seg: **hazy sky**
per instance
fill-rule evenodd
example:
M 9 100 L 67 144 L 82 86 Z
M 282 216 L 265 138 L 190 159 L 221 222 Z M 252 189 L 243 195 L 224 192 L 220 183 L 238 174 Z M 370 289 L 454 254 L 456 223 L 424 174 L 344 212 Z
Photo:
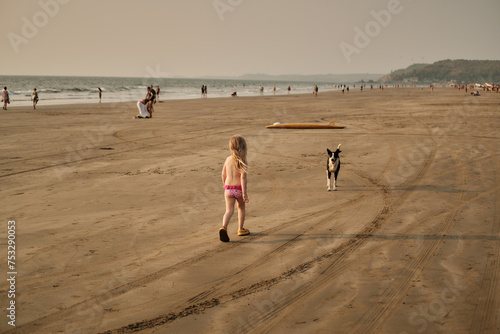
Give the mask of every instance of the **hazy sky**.
M 282 74 L 305 74 L 386 73 L 419 62 L 431 63 L 442 59 L 500 59 L 500 19 L 500 0 L 494 0 L 208 0 L 24 0 L 20 1 L 1 1 L 0 6 L 1 55 L 0 75 L 79 75 L 102 76 L 218 76 L 251 73 Z

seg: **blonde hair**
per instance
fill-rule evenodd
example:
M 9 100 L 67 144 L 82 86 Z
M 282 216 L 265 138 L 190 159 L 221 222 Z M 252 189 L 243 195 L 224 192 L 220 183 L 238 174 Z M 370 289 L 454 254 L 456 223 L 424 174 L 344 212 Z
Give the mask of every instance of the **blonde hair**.
M 229 146 L 235 168 L 241 173 L 246 173 L 248 168 L 246 157 L 247 153 L 247 147 L 245 139 L 241 135 L 236 135 L 231 138 L 229 142 Z

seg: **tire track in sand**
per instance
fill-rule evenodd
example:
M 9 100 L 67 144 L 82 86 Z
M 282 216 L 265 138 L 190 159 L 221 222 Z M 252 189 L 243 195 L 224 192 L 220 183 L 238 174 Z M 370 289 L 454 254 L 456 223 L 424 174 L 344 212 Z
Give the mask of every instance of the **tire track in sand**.
M 214 307 L 269 288 L 296 275 L 304 272 L 312 268 L 316 263 L 324 261 L 338 254 L 340 259 L 344 259 L 366 240 L 365 238 L 348 240 L 332 250 L 294 267 L 287 271 L 277 276 L 268 279 L 262 280 L 247 286 L 194 304 L 186 307 L 180 307 L 175 311 L 152 318 L 137 322 L 118 328 L 104 332 L 105 333 L 122 333 L 132 331 L 138 331 L 163 325 L 182 317 L 188 316 L 194 313 L 198 313 L 209 307 Z M 370 234 L 373 228 L 373 223 L 377 221 L 380 216 L 387 214 L 387 210 L 382 209 L 371 224 L 363 229 L 362 233 Z M 284 245 L 282 245 L 270 253 L 277 252 L 282 252 L 292 244 L 291 240 Z M 202 296 L 206 297 L 210 294 L 204 294 L 193 297 L 192 300 L 200 300 Z M 331 217 L 329 215 L 321 222 L 326 223 L 331 223 Z M 262 260 L 257 260 L 253 268 L 247 267 L 255 271 L 255 266 Z M 323 212 L 331 213 L 331 209 L 327 208 Z M 314 283 L 314 288 L 318 285 Z M 265 257 L 270 255 L 268 252 Z M 313 215 L 317 216 L 318 212 Z M 302 217 L 297 220 L 301 221 Z
M 142 288 L 144 285 L 165 277 L 181 269 L 187 268 L 216 255 L 222 252 L 230 252 L 246 243 L 250 243 L 260 239 L 267 234 L 273 234 L 278 232 L 282 229 L 284 225 L 279 225 L 272 228 L 262 231 L 262 233 L 248 236 L 244 241 L 234 242 L 216 247 L 196 256 L 137 279 L 109 290 L 102 294 L 85 300 L 75 304 L 65 309 L 36 319 L 24 324 L 17 326 L 16 332 L 23 333 L 30 333 L 63 318 L 67 318 L 78 312 L 82 312 L 93 307 L 97 304 L 101 304 L 110 299 L 126 293 L 134 289 Z M 320 218 L 324 222 L 330 222 L 329 216 L 333 213 L 329 207 L 325 207 L 322 211 L 309 212 L 291 221 L 287 222 L 286 227 L 291 227 L 304 221 L 305 217 L 308 219 Z M 272 252 L 282 252 L 289 247 L 293 245 L 294 241 L 304 234 L 300 234 L 285 244 L 280 246 Z M 258 259 L 255 262 L 236 274 L 241 275 L 249 270 L 253 270 L 261 263 L 265 263 Z M 192 297 L 193 301 L 215 292 L 213 289 L 201 293 L 199 297 Z M 205 307 L 210 304 L 210 300 L 199 303 L 200 307 Z M 357 203 L 354 200 L 352 204 Z M 188 312 L 182 314 L 191 314 Z M 269 257 L 269 254 L 264 257 Z M 320 217 L 325 216 L 325 218 Z

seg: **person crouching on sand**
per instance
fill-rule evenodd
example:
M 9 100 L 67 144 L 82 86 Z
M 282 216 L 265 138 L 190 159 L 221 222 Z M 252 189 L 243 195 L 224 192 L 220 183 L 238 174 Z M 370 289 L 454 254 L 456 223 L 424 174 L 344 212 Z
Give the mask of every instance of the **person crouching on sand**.
M 242 236 L 250 234 L 249 230 L 243 227 L 245 218 L 245 206 L 249 201 L 247 193 L 247 171 L 248 167 L 246 158 L 247 152 L 247 147 L 245 139 L 241 136 L 237 135 L 231 138 L 229 142 L 229 147 L 232 155 L 226 158 L 222 171 L 222 179 L 225 191 L 224 191 L 226 207 L 226 211 L 223 217 L 222 226 L 219 230 L 219 234 L 221 242 L 229 242 L 227 230 L 228 224 L 234 212 L 234 204 L 238 203 L 238 230 L 237 235 Z
M 137 103 L 137 106 L 139 111 L 139 115 L 135 116 L 135 118 L 150 118 L 149 113 L 148 115 L 147 105 L 149 101 L 150 100 L 144 99 L 143 100 L 139 100 Z

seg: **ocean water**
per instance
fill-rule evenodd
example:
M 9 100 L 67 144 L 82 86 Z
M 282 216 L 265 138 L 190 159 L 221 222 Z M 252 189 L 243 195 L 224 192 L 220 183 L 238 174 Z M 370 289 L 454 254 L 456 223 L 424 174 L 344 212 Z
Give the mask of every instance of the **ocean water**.
M 201 86 L 205 84 L 208 88 L 208 98 L 221 97 L 230 97 L 235 90 L 239 96 L 273 95 L 273 87 L 276 86 L 276 95 L 288 95 L 287 86 L 291 85 L 291 94 L 312 94 L 315 83 L 309 82 L 291 82 L 211 79 L 156 78 L 94 77 L 46 76 L 0 76 L 0 89 L 7 87 L 11 102 L 10 107 L 31 105 L 31 93 L 33 88 L 37 88 L 39 99 L 39 105 L 98 103 L 98 86 L 102 89 L 102 102 L 118 102 L 137 101 L 145 97 L 147 86 L 151 85 L 160 87 L 160 100 L 187 99 L 196 99 L 201 97 Z M 317 83 L 320 93 L 328 90 L 335 90 L 334 84 L 324 83 Z M 260 93 L 260 86 L 264 87 L 264 94 Z

